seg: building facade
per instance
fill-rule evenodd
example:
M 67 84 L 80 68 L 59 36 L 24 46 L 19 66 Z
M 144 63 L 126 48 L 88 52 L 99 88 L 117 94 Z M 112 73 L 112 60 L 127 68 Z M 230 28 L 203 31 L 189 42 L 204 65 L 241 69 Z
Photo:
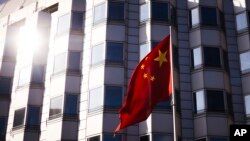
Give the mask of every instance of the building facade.
M 170 100 L 158 104 L 147 120 L 123 130 L 113 138 L 113 132 L 119 122 L 119 116 L 118 112 L 126 95 L 127 86 L 133 70 L 141 59 L 154 48 L 156 44 L 170 33 L 170 25 L 173 44 L 174 68 L 174 82 L 177 104 L 177 133 L 179 141 L 229 141 L 229 125 L 234 124 L 250 124 L 250 39 L 249 35 L 250 19 L 250 1 L 246 0 L 25 0 L 21 1 L 10 0 L 1 3 L 0 8 L 0 141 L 7 141 L 73 141 L 77 140 L 82 141 L 173 141 L 173 118 Z

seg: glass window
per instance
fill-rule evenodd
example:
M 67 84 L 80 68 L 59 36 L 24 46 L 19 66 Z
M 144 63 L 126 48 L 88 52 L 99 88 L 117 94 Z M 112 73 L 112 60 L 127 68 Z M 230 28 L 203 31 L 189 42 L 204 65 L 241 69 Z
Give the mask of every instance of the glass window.
M 227 141 L 227 138 L 221 138 L 217 137 L 213 137 L 208 140 L 210 141 Z
M 57 73 L 62 71 L 65 70 L 66 66 L 66 53 L 63 53 L 55 56 L 54 65 L 54 73 Z
M 5 117 L 0 117 L 0 140 L 2 136 L 3 137 L 4 137 L 6 132 L 6 126 L 7 118 Z
M 96 136 L 94 137 L 88 138 L 88 141 L 100 141 L 100 136 Z
M 106 60 L 109 62 L 122 63 L 123 61 L 123 43 L 107 42 L 106 56 Z
M 151 51 L 155 48 L 156 48 L 159 42 L 155 41 L 152 41 L 151 44 Z
M 103 137 L 103 141 L 122 141 L 122 139 L 121 135 L 116 135 L 114 138 L 113 135 L 104 135 Z
M 152 19 L 155 20 L 164 21 L 168 21 L 168 3 L 156 2 L 152 2 Z
M 94 7 L 94 23 L 97 23 L 105 19 L 106 15 L 105 17 L 106 13 L 106 7 L 105 3 L 102 4 Z
M 247 22 L 247 17 L 246 12 L 238 14 L 236 16 L 236 21 L 237 31 L 238 31 L 242 30 L 248 27 Z
M 109 20 L 123 20 L 124 18 L 124 2 L 109 2 L 108 15 Z
M 102 87 L 97 88 L 92 90 L 90 90 L 89 99 L 89 110 L 94 110 L 102 106 L 103 104 L 103 91 Z
M 39 119 L 40 115 L 40 107 L 34 107 L 30 106 L 28 109 L 27 123 L 25 123 L 29 126 L 38 126 L 40 124 L 39 121 L 40 117 Z
M 250 95 L 246 96 L 245 97 L 245 103 L 246 113 L 249 117 L 250 115 Z
M 205 102 L 204 91 L 202 90 L 200 91 L 198 91 L 194 93 L 194 100 L 195 104 L 194 102 L 195 108 L 195 112 L 198 113 L 204 112 L 205 106 Z
M 83 22 L 83 13 L 73 12 L 72 15 L 72 21 L 71 28 L 74 30 L 80 30 L 81 31 L 82 30 Z
M 70 18 L 70 14 L 65 14 L 67 15 L 62 15 L 64 16 L 59 17 L 58 21 L 57 34 L 60 34 L 69 30 L 70 26 L 70 20 L 71 22 Z
M 191 10 L 191 23 L 192 27 L 198 25 L 200 23 L 199 12 L 199 8 L 195 8 Z
M 66 100 L 64 110 L 64 114 L 69 115 L 77 115 L 78 100 L 78 96 L 76 95 L 66 95 Z
M 217 12 L 216 8 L 206 7 L 201 7 L 201 17 L 202 25 L 211 26 L 216 26 L 217 24 Z
M 149 19 L 149 4 L 147 3 L 140 6 L 140 20 L 141 22 L 146 20 Z
M 24 121 L 25 112 L 25 108 L 17 110 L 16 110 L 14 114 L 14 120 L 13 127 L 14 127 L 18 126 L 23 125 Z
M 163 101 L 159 102 L 156 106 L 156 109 L 171 109 L 171 100 L 166 100 L 168 101 Z
M 208 47 L 204 47 L 204 56 L 205 66 L 210 67 L 219 67 L 221 66 L 220 55 L 220 49 L 218 48 Z
M 31 71 L 29 69 L 31 68 L 28 67 L 24 67 L 26 68 L 22 68 L 19 74 L 19 81 L 18 82 L 19 86 L 25 85 L 26 84 L 30 82 L 30 73 L 27 73 Z
M 241 70 L 243 72 L 249 72 L 250 70 L 250 52 L 247 52 L 240 54 L 240 58 Z
M 207 107 L 208 111 L 217 112 L 217 111 L 222 112 L 220 111 L 225 111 L 224 104 L 224 96 L 223 91 L 207 90 Z
M 150 135 L 144 135 L 146 136 L 141 136 L 140 139 L 140 141 L 150 141 L 149 136 Z
M 202 63 L 202 57 L 201 52 L 201 48 L 196 48 L 194 49 L 193 50 L 193 62 L 194 68 L 199 67 Z
M 53 116 L 58 115 L 62 113 L 62 102 L 63 96 L 59 96 L 59 97 L 52 98 L 50 101 L 50 107 L 49 116 Z
M 206 141 L 206 138 L 204 138 L 196 140 L 197 141 Z
M 32 72 L 32 78 L 31 79 L 33 83 L 43 83 L 44 79 L 44 66 L 39 65 L 35 65 L 34 67 L 33 65 Z
M 81 54 L 80 52 L 69 52 L 68 65 L 68 69 L 76 71 L 79 71 L 80 70 Z
M 11 91 L 12 79 L 10 78 L 0 77 L 0 95 L 4 94 L 2 95 L 8 95 L 9 94 L 10 96 Z
M 112 107 L 120 107 L 122 103 L 122 96 L 123 92 L 122 87 L 116 86 L 106 86 L 105 89 L 105 106 Z
M 92 61 L 91 59 L 92 64 L 100 63 L 100 62 L 104 60 L 104 44 L 103 43 L 98 45 L 97 45 L 93 47 L 92 52 Z
M 141 60 L 150 52 L 149 47 L 149 45 L 147 44 L 144 44 L 140 45 L 140 60 Z
M 172 141 L 172 137 L 170 136 L 163 135 L 159 134 L 155 134 L 154 136 L 153 134 L 153 141 Z

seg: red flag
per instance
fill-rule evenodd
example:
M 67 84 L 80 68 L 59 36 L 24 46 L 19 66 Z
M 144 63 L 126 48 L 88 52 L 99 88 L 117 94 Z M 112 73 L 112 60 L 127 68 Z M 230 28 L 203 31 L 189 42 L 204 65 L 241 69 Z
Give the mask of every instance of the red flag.
M 164 39 L 160 42 L 158 44 L 138 65 L 134 71 L 128 87 L 127 97 L 122 107 L 119 112 L 120 112 L 120 119 L 121 121 L 115 131 L 116 134 L 119 130 L 131 125 L 138 123 L 147 119 L 150 114 L 157 103 L 164 100 L 168 100 L 172 92 L 172 82 L 171 71 L 170 46 L 171 48 L 170 41 L 170 35 Z

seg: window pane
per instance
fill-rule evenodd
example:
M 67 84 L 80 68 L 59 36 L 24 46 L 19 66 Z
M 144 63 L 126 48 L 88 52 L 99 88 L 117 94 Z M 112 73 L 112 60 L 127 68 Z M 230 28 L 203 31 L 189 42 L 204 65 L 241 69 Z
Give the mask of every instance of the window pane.
M 202 89 L 201 91 L 197 91 L 195 94 L 196 108 L 197 109 L 195 109 L 197 113 L 199 113 L 203 112 L 205 108 L 205 103 L 204 92 Z
M 153 20 L 168 21 L 168 3 L 152 2 L 152 18 Z
M 172 137 L 164 135 L 157 134 L 159 135 L 153 135 L 153 141 L 172 141 Z
M 206 141 L 206 138 L 204 138 L 196 140 L 197 141 Z
M 122 135 L 116 135 L 114 138 L 113 135 L 104 135 L 103 137 L 103 141 L 122 141 L 121 136 Z
M 205 66 L 210 67 L 220 67 L 221 63 L 220 58 L 220 52 L 219 48 L 205 47 L 204 50 L 204 56 Z
M 199 8 L 194 8 L 196 9 L 192 9 L 191 12 L 191 22 L 192 26 L 198 25 L 200 23 L 199 14 Z
M 50 103 L 50 107 L 49 116 L 53 116 L 56 115 L 61 114 L 62 110 L 62 98 L 64 97 L 60 96 L 59 97 L 53 98 L 51 99 Z
M 225 111 L 224 104 L 224 98 L 223 91 L 219 91 L 209 90 L 207 92 L 207 107 L 208 111 L 215 111 L 213 112 L 220 111 Z
M 146 20 L 149 19 L 149 4 L 147 3 L 140 6 L 140 20 L 141 22 Z
M 63 54 L 60 54 L 56 56 L 55 55 L 54 66 L 54 73 L 57 73 L 62 71 L 65 70 L 66 66 L 66 53 L 61 53 Z
M 236 21 L 237 27 L 237 31 L 239 31 L 248 27 L 247 25 L 247 21 L 246 12 L 236 15 Z
M 100 136 L 96 136 L 94 137 L 88 138 L 88 141 L 100 141 Z
M 246 52 L 241 54 L 240 55 L 240 59 L 241 67 L 241 71 L 245 72 L 243 71 L 249 71 L 250 69 L 250 52 Z
M 145 135 L 147 136 L 142 136 L 140 137 L 140 141 L 150 141 L 149 136 L 150 135 Z
M 71 70 L 79 71 L 80 67 L 80 59 L 81 57 L 80 52 L 69 52 L 69 55 L 68 68 Z
M 12 83 L 11 78 L 8 78 L 0 77 L 0 95 L 10 95 L 11 91 L 11 87 Z
M 168 101 L 163 101 L 159 102 L 156 106 L 156 109 L 171 109 L 171 100 L 166 100 Z
M 89 109 L 92 110 L 93 110 L 102 106 L 103 104 L 103 91 L 102 87 L 97 88 L 92 90 L 90 90 L 89 103 Z
M 77 115 L 78 96 L 76 95 L 66 95 L 66 101 L 64 109 L 64 113 L 67 115 Z
M 124 18 L 124 3 L 122 2 L 109 2 L 109 10 L 108 15 L 109 13 L 108 18 L 111 20 L 123 20 Z
M 105 19 L 106 8 L 105 7 L 105 3 L 100 5 L 99 5 L 94 8 L 94 23 L 100 22 L 101 21 Z
M 67 14 L 66 15 L 59 17 L 58 21 L 57 34 L 60 34 L 69 30 L 70 26 L 70 16 L 71 15 Z
M 122 96 L 123 92 L 122 91 L 122 87 L 116 86 L 106 86 L 105 89 L 105 106 L 112 107 L 120 107 L 122 103 Z
M 108 42 L 107 44 L 106 55 L 106 60 L 110 62 L 119 62 L 117 63 L 121 62 L 122 64 L 123 60 L 123 44 L 121 43 Z
M 142 60 L 150 51 L 149 44 L 144 44 L 140 45 L 140 59 Z
M 7 118 L 4 117 L 0 117 L 0 140 L 2 136 L 3 137 L 4 137 L 6 132 L 6 126 Z
M 193 50 L 193 59 L 194 57 L 193 61 L 194 67 L 196 67 L 202 64 L 202 57 L 201 52 L 201 48 L 196 48 L 194 49 Z
M 246 113 L 249 117 L 250 113 L 250 95 L 246 96 L 245 97 L 245 103 Z
M 75 30 L 82 30 L 83 20 L 83 13 L 81 13 L 73 12 L 72 15 L 72 23 L 71 28 Z
M 100 63 L 100 62 L 104 60 L 104 44 L 100 44 L 98 45 L 93 47 L 92 52 L 92 61 L 91 59 L 92 64 Z
M 215 137 L 217 138 L 213 137 L 215 138 L 210 138 L 209 141 L 227 141 L 227 138 L 221 138 Z
M 19 85 L 20 86 L 21 86 L 30 82 L 30 75 L 29 71 L 30 73 L 30 68 L 28 67 L 24 68 L 22 68 L 19 74 L 19 83 L 18 81 Z
M 18 110 L 15 111 L 14 116 L 14 120 L 13 127 L 20 126 L 18 125 L 23 125 L 24 122 L 25 108 Z
M 43 83 L 44 79 L 44 66 L 40 66 L 36 65 L 37 66 L 33 66 L 32 74 L 32 78 L 31 79 L 33 83 Z
M 217 25 L 217 15 L 216 8 L 202 7 L 201 8 L 201 13 L 202 25 L 206 25 L 210 26 L 211 25 L 213 26 Z
M 28 112 L 27 123 L 25 123 L 29 126 L 38 126 L 39 125 L 39 121 L 40 117 L 39 119 L 40 113 L 40 107 L 29 107 Z

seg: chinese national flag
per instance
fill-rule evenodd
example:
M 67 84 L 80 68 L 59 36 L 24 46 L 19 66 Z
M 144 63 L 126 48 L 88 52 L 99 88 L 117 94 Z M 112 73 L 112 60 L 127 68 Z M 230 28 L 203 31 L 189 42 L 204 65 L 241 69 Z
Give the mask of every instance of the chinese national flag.
M 138 65 L 134 71 L 128 87 L 127 97 L 120 111 L 120 119 L 121 121 L 115 131 L 116 134 L 119 130 L 131 125 L 138 123 L 147 119 L 150 114 L 157 103 L 164 100 L 168 100 L 172 92 L 172 80 L 171 71 L 170 46 L 171 48 L 170 41 L 170 35 L 169 35 L 159 43 Z

